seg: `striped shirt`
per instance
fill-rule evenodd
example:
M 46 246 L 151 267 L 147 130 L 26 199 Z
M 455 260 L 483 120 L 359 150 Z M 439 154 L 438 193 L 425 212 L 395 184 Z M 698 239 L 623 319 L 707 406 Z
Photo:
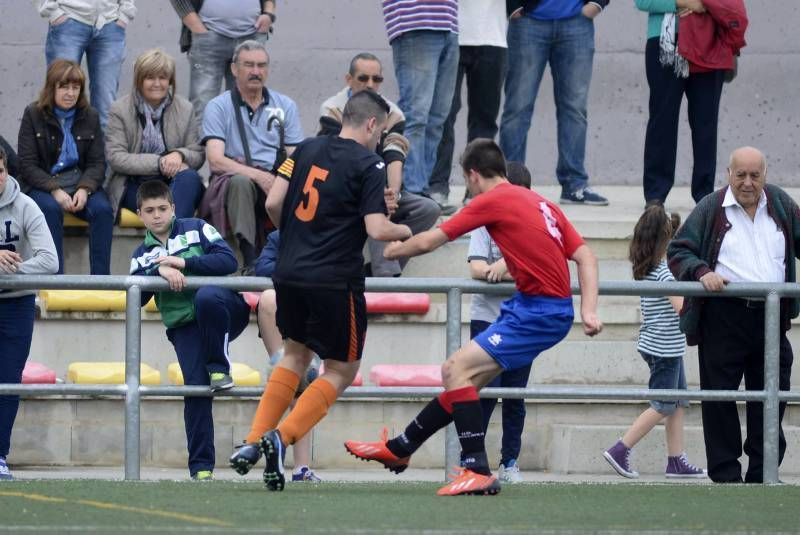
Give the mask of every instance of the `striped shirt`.
M 458 33 L 458 0 L 383 0 L 382 5 L 384 18 L 388 36 L 390 42 L 405 32 L 420 30 L 446 31 Z
M 667 296 L 641 296 L 640 301 L 642 320 L 640 328 L 637 348 L 640 352 L 659 357 L 682 357 L 685 353 L 685 336 L 679 329 L 679 317 L 674 310 Z M 666 261 L 664 259 L 643 279 L 647 281 L 666 282 L 675 280 L 668 268 Z

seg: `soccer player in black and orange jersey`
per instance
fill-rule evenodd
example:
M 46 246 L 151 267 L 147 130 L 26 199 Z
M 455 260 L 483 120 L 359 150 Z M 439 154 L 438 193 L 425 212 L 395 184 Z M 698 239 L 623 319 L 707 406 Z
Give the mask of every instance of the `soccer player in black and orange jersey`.
M 261 438 L 260 445 L 266 459 L 264 478 L 268 490 L 284 490 L 283 460 L 285 447 L 300 439 L 324 416 L 340 394 L 351 384 L 359 368 L 367 325 L 362 251 L 367 237 L 387 241 L 411 237 L 409 226 L 393 224 L 388 218 L 384 197 L 386 179 L 385 164 L 374 149 L 383 131 L 389 109 L 385 101 L 373 91 L 362 91 L 349 100 L 343 111 L 342 128 L 338 136 L 311 138 L 301 143 L 279 169 L 266 203 L 270 218 L 281 230 L 281 243 L 274 275 L 277 303 L 277 325 L 284 339 L 284 356 L 274 369 L 262 397 L 271 429 Z M 325 361 L 324 373 L 311 383 L 282 422 L 277 424 L 289 405 L 315 352 Z
M 441 368 L 445 391 L 427 405 L 399 436 L 375 442 L 347 441 L 344 446 L 351 454 L 362 459 L 379 461 L 392 471 L 399 473 L 407 467 L 411 455 L 432 435 L 453 420 L 455 424 L 462 450 L 462 470 L 460 475 L 438 491 L 438 495 L 495 494 L 501 489 L 498 480 L 491 474 L 485 450 L 483 419 L 478 391 L 502 371 L 518 369 L 531 364 L 538 354 L 562 340 L 573 324 L 573 307 L 567 259 L 576 262 L 581 292 L 581 317 L 586 335 L 593 336 L 602 330 L 602 323 L 597 316 L 598 276 L 597 262 L 593 253 L 557 206 L 535 192 L 511 185 L 506 178 L 506 164 L 502 151 L 492 140 L 478 138 L 467 145 L 461 163 L 467 186 L 476 197 L 467 206 L 438 228 L 421 233 L 406 241 L 388 244 L 384 253 L 387 257 L 412 256 L 429 252 L 471 230 L 485 226 L 503 254 L 518 291 L 502 304 L 499 318 L 484 331 L 449 357 Z

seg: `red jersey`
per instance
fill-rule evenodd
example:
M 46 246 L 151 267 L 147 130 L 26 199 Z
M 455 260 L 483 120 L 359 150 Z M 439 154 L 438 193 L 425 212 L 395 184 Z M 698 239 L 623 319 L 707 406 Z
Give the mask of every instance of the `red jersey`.
M 485 226 L 503 254 L 510 274 L 514 278 L 517 289 L 527 295 L 562 297 L 571 297 L 570 277 L 567 261 L 584 242 L 582 238 L 557 206 L 534 191 L 507 183 L 502 183 L 491 190 L 476 196 L 467 206 L 439 227 L 452 240 L 478 227 Z

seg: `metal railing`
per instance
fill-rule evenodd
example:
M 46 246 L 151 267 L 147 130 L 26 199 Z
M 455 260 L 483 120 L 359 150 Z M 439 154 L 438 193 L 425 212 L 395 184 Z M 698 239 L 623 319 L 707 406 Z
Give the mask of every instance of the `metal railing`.
M 763 480 L 765 484 L 778 484 L 779 401 L 800 401 L 800 392 L 779 391 L 780 297 L 800 297 L 800 284 L 730 284 L 721 292 L 712 294 L 704 290 L 700 283 L 682 282 L 607 281 L 600 283 L 600 294 L 617 296 L 664 295 L 736 297 L 765 297 L 765 381 L 763 390 L 749 391 L 658 390 L 602 387 L 544 386 L 529 388 L 486 388 L 481 391 L 481 397 L 541 399 L 650 400 L 690 400 L 763 401 L 764 425 Z M 140 405 L 142 396 L 214 396 L 205 386 L 142 386 L 140 382 L 141 336 L 141 291 L 168 291 L 168 282 L 158 277 L 50 275 L 0 275 L 0 289 L 46 289 L 125 290 L 127 294 L 126 309 L 126 340 L 125 347 L 126 379 L 125 385 L 76 385 L 72 384 L 32 385 L 0 384 L 0 394 L 17 394 L 26 396 L 69 395 L 96 396 L 119 396 L 125 399 L 125 432 L 124 451 L 126 480 L 138 480 L 140 476 Z M 451 354 L 461 346 L 461 298 L 463 294 L 480 293 L 498 295 L 509 295 L 515 288 L 509 283 L 491 285 L 470 279 L 423 278 L 369 278 L 366 283 L 367 291 L 385 291 L 443 293 L 447 298 L 446 333 L 446 355 Z M 404 387 L 349 387 L 342 397 L 353 398 L 429 398 L 441 392 L 442 388 Z M 272 287 L 270 279 L 250 277 L 188 277 L 187 290 L 211 284 L 240 291 L 259 291 Z M 447 431 L 445 467 L 457 465 L 459 461 L 459 445 L 451 423 Z M 220 394 L 228 397 L 260 396 L 261 387 L 237 387 Z M 573 286 L 573 293 L 579 293 L 578 288 Z

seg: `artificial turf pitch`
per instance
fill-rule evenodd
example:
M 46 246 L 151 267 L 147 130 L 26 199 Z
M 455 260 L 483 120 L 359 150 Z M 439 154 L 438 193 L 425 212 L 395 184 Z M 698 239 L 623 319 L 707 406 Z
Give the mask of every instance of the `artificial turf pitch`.
M 438 485 L 429 482 L 288 484 L 284 492 L 268 492 L 257 482 L 125 482 L 86 480 L 30 480 L 0 483 L 0 532 L 53 533 L 283 533 L 558 533 L 579 532 L 672 533 L 727 532 L 750 533 L 795 533 L 800 531 L 800 486 L 629 484 L 563 484 L 559 483 L 506 485 L 498 496 L 436 497 Z

